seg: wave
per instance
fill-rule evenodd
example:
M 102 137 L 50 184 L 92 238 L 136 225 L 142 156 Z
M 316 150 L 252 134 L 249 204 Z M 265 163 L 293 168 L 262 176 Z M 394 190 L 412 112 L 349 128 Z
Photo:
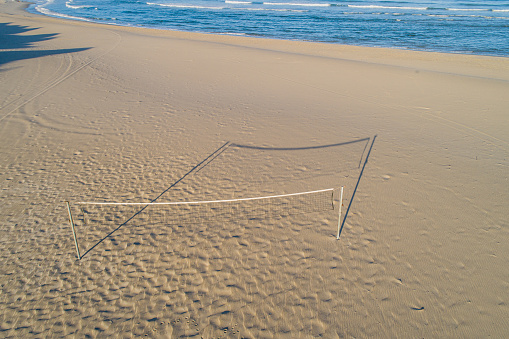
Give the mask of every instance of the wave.
M 332 5 L 328 3 L 317 3 L 313 4 L 309 3 L 289 3 L 269 2 L 263 2 L 264 5 L 283 6 L 291 6 L 310 7 L 329 7 Z
M 497 12 L 509 12 L 509 10 L 455 9 L 443 8 L 419 7 L 404 7 L 390 6 L 368 5 L 352 5 L 316 4 L 289 3 L 261 2 L 248 2 L 244 1 L 226 0 L 225 4 L 242 5 L 252 4 L 260 6 L 249 7 L 213 6 L 205 6 L 186 4 L 159 3 L 147 2 L 147 5 L 179 9 L 190 9 L 219 11 L 224 10 L 234 11 L 271 12 L 279 12 L 302 13 L 308 12 L 312 9 L 296 9 L 297 5 L 305 8 L 312 7 L 323 7 L 327 6 L 336 7 L 346 7 L 359 10 L 359 12 L 350 12 L 346 11 L 341 14 L 346 15 L 406 15 L 410 15 L 425 16 L 443 18 L 475 17 L 489 19 L 498 19 L 509 20 L 509 17 L 503 16 L 473 15 L 459 14 L 474 10 L 477 13 L 484 11 L 491 13 Z M 375 11 L 363 11 L 368 9 L 377 10 Z M 455 11 L 459 11 L 458 14 L 452 14 Z M 293 5 L 293 9 L 288 7 Z
M 419 10 L 423 11 L 427 10 L 434 11 L 456 11 L 465 12 L 469 11 L 480 12 L 484 11 L 489 12 L 509 12 L 509 9 L 500 9 L 478 8 L 451 8 L 429 7 L 421 7 L 399 6 L 394 6 L 372 5 L 347 5 L 347 7 L 352 8 L 378 9 L 385 9 L 408 10 Z
M 55 17 L 60 17 L 62 18 L 75 20 L 86 21 L 90 22 L 91 20 L 85 18 L 73 16 L 55 12 L 50 10 L 43 6 L 53 3 L 53 0 L 51 0 L 42 5 L 35 6 L 35 10 L 41 13 L 42 14 Z
M 253 4 L 253 2 L 241 1 L 227 1 L 229 0 L 225 1 L 225 3 L 230 4 Z
M 454 11 L 491 11 L 491 9 L 481 8 L 445 8 L 445 10 Z
M 225 0 L 227 1 L 223 1 L 227 4 L 242 5 L 259 5 L 280 6 L 290 6 L 311 7 L 328 7 L 333 6 L 333 4 L 327 3 L 304 3 L 282 2 L 267 2 L 247 1 Z
M 498 9 L 470 7 L 462 8 L 451 7 L 451 8 L 428 6 L 405 6 L 402 2 L 402 6 L 379 4 L 358 4 L 336 3 L 327 1 L 314 3 L 302 1 L 261 1 L 231 0 L 223 0 L 224 6 L 216 5 L 203 5 L 183 2 L 180 3 L 176 1 L 167 3 L 155 2 L 148 2 L 145 4 L 174 8 L 202 9 L 217 10 L 229 9 L 246 10 L 261 10 L 266 7 L 272 8 L 276 7 L 285 8 L 283 7 L 292 8 L 298 7 L 309 8 L 323 8 L 327 7 L 340 8 L 347 8 L 363 10 L 385 10 L 392 11 L 396 10 L 401 11 L 416 11 L 423 12 L 430 11 L 435 12 L 439 11 L 462 12 L 467 12 L 471 11 L 478 12 L 491 12 L 508 13 L 509 9 Z M 73 0 L 68 1 L 70 4 Z
M 88 8 L 97 9 L 97 7 L 93 6 L 81 6 L 71 5 L 66 3 L 66 7 L 72 9 L 84 9 Z
M 429 8 L 427 7 L 411 7 L 395 6 L 391 6 L 371 5 L 347 5 L 347 7 L 352 8 L 357 8 L 376 9 L 391 9 L 404 10 L 402 9 L 409 10 L 426 10 Z
M 267 11 L 288 12 L 306 12 L 305 10 L 283 9 L 258 8 L 238 8 L 210 6 L 187 5 L 185 4 L 167 4 L 147 2 L 146 4 L 148 5 L 166 7 L 172 8 L 189 9 L 199 9 L 222 10 L 226 9 L 237 10 L 260 11 Z M 232 3 L 231 1 L 227 3 Z M 237 3 L 239 2 L 234 2 Z
M 343 7 L 363 9 L 377 9 L 400 10 L 413 10 L 417 11 L 436 10 L 459 11 L 479 11 L 502 12 L 509 12 L 509 9 L 501 9 L 479 8 L 442 8 L 432 7 L 410 6 L 396 6 L 374 5 L 360 5 L 348 4 L 326 3 L 315 3 L 281 2 L 250 2 L 244 1 L 226 0 L 225 3 L 236 4 L 254 4 L 267 5 L 290 6 L 315 7 Z
M 74 9 L 91 8 L 98 9 L 94 6 L 86 5 L 74 5 L 74 0 L 67 0 L 65 4 L 67 8 Z
M 307 10 L 303 10 L 285 9 L 277 9 L 259 8 L 238 8 L 236 9 L 231 9 L 233 10 L 237 10 L 256 11 L 260 11 L 279 12 L 290 12 L 301 13 L 308 12 Z
M 224 1 L 225 4 L 240 5 L 257 5 L 280 6 L 289 6 L 312 7 L 328 7 L 335 6 L 334 4 L 324 3 L 310 4 L 312 3 L 296 3 L 274 2 L 267 2 L 245 1 L 241 1 L 228 0 Z M 166 7 L 183 8 L 211 9 L 226 9 L 231 7 L 217 6 L 203 6 L 187 4 L 165 3 L 161 3 L 147 2 L 146 5 L 153 5 Z M 88 7 L 92 7 L 90 6 L 75 6 L 77 8 Z M 75 8 L 75 7 L 69 6 L 67 7 Z
M 204 9 L 219 10 L 227 8 L 227 7 L 208 6 L 204 6 L 180 4 L 157 3 L 156 3 L 148 2 L 146 3 L 147 5 L 158 6 L 175 8 L 179 8 L 198 9 Z

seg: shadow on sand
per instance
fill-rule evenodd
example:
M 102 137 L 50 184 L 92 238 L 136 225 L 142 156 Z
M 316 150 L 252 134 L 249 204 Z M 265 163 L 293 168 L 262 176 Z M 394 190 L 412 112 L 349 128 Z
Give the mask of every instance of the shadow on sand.
M 215 159 L 222 153 L 230 146 L 230 142 L 227 142 L 224 144 L 208 156 L 167 188 L 155 198 L 148 203 L 154 203 L 167 192 L 174 187 L 188 176 L 206 166 Z M 81 255 L 80 260 L 104 241 L 110 237 L 124 226 L 143 212 L 149 205 L 147 204 L 121 224 L 91 247 L 83 254 Z
M 344 226 L 348 216 L 350 210 L 352 206 L 353 201 L 363 174 L 365 168 L 367 163 L 375 141 L 377 135 L 375 135 L 372 140 L 371 145 L 367 154 L 362 168 L 359 174 L 359 176 L 355 187 L 353 192 L 346 212 L 342 222 L 341 225 L 340 229 L 337 236 L 338 240 L 341 235 Z
M 58 37 L 59 33 L 43 34 L 38 34 L 26 35 L 25 33 L 40 29 L 17 25 L 10 23 L 0 23 L 0 66 L 16 61 L 36 58 L 53 55 L 72 53 L 84 51 L 91 48 L 78 48 L 51 50 L 34 50 L 36 43 L 52 40 Z
M 240 148 L 263 150 L 274 151 L 288 151 L 307 150 L 327 148 L 349 145 L 354 143 L 367 142 L 361 155 L 361 158 L 359 162 L 359 169 L 364 155 L 364 154 L 369 143 L 371 140 L 371 145 L 367 154 L 365 158 L 364 157 L 364 162 L 351 197 L 339 231 L 338 237 L 340 237 L 349 213 L 362 177 L 370 156 L 377 134 L 371 139 L 370 137 L 346 142 L 333 144 L 314 146 L 307 147 L 285 148 L 263 147 L 243 145 L 236 144 L 232 144 L 232 146 Z
M 212 162 L 230 147 L 244 148 L 277 151 L 282 151 L 303 150 L 336 147 L 357 143 L 366 142 L 364 149 L 361 156 L 361 161 L 359 164 L 359 169 L 365 152 L 371 140 L 371 144 L 358 177 L 356 185 L 353 192 L 347 209 L 343 219 L 339 233 L 340 236 L 350 211 L 358 188 L 365 169 L 377 135 L 372 138 L 371 137 L 341 143 L 307 147 L 289 148 L 277 148 L 250 146 L 234 144 L 227 142 L 217 149 L 196 165 L 157 196 L 148 203 L 154 203 L 166 193 L 190 175 L 198 172 Z M 84 252 L 79 259 L 81 259 L 110 237 L 124 226 L 142 213 L 149 206 L 148 204 L 142 207 L 124 222 L 119 225 L 96 243 Z

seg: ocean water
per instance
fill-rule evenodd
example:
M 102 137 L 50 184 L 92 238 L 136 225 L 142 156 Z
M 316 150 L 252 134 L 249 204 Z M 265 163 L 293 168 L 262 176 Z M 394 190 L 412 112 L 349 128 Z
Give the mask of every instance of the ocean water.
M 278 0 L 262 1 L 226 0 L 36 0 L 29 10 L 47 15 L 110 24 L 207 33 L 240 35 L 265 38 L 309 41 L 427 51 L 498 56 L 509 57 L 509 0 L 485 0 L 481 1 L 465 0 Z

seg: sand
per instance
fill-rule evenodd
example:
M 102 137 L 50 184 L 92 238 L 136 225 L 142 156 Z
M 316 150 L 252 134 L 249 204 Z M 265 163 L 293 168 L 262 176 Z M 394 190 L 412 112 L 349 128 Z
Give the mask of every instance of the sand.
M 0 272 L 0 337 L 115 337 L 277 338 L 346 337 L 457 338 L 506 337 L 509 333 L 509 116 L 509 58 L 444 54 L 126 28 L 53 19 L 24 12 L 21 3 L 0 0 Z M 228 219 L 203 218 L 199 222 L 181 223 L 163 210 L 141 214 L 99 243 L 118 223 L 117 219 L 76 228 L 84 257 L 78 261 L 64 202 L 88 201 L 148 202 L 158 197 L 157 202 L 229 199 L 306 191 L 345 186 L 343 217 L 348 210 L 340 240 L 336 240 L 337 209 L 303 214 L 250 219 L 235 214 Z

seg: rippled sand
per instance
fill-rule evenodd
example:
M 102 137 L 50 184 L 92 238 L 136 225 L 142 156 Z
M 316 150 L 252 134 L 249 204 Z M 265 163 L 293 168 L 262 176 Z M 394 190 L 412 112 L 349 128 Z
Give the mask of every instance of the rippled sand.
M 509 219 L 507 214 L 509 149 L 509 62 L 507 58 L 449 55 L 124 28 L 63 21 L 24 13 L 18 3 L 0 1 L 0 322 L 1 337 L 194 337 L 198 338 L 393 337 L 502 337 L 509 332 Z M 206 215 L 200 222 L 182 222 L 160 207 L 140 213 L 123 225 L 117 219 L 77 221 L 77 234 L 83 259 L 77 261 L 65 200 L 76 210 L 78 201 L 156 202 L 232 199 L 315 190 L 345 186 L 343 217 L 347 214 L 340 240 L 336 240 L 338 210 L 329 209 L 310 213 L 249 218 L 236 214 L 224 219 Z

